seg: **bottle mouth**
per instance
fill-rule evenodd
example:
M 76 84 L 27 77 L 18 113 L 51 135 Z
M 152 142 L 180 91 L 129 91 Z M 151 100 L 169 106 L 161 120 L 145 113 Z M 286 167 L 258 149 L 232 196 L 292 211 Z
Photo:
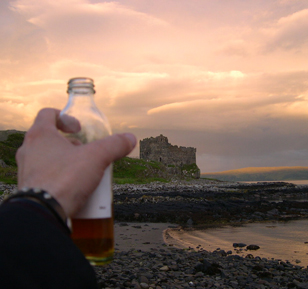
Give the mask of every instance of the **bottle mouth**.
M 71 78 L 68 82 L 68 88 L 67 92 L 69 92 L 74 88 L 85 88 L 90 89 L 95 93 L 94 87 L 94 83 L 93 79 L 85 77 L 78 77 L 74 78 Z

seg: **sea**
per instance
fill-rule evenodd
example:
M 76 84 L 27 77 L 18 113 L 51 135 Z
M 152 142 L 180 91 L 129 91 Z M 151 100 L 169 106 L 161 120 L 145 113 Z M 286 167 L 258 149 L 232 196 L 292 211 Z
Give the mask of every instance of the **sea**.
M 227 251 L 232 250 L 233 254 L 238 254 L 242 256 L 249 254 L 263 258 L 272 259 L 272 258 L 290 262 L 296 265 L 305 267 L 308 266 L 308 218 L 302 220 L 298 220 L 283 222 L 277 222 L 255 223 L 239 226 L 227 226 L 218 228 L 214 228 L 202 230 L 188 231 L 184 231 L 181 235 L 175 236 L 179 241 L 183 247 L 187 247 L 202 248 L 208 251 L 212 251 L 219 249 Z M 246 250 L 236 251 L 233 246 L 233 243 L 241 243 L 258 245 L 260 249 L 253 251 L 244 251 Z M 298 185 L 308 185 L 308 180 L 294 180 L 289 182 Z
M 281 181 L 276 181 L 279 182 L 283 182 L 292 183 L 296 185 L 308 185 L 308 180 L 285 180 Z M 251 183 L 266 182 L 276 182 L 274 181 L 243 181 L 238 183 Z

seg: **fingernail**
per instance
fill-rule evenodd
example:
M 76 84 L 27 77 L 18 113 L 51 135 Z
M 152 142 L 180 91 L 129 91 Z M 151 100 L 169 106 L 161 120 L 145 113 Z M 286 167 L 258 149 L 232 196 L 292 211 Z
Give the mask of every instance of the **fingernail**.
M 124 135 L 130 142 L 133 148 L 134 147 L 136 146 L 136 142 L 137 142 L 136 138 L 133 134 L 129 133 L 125 133 Z

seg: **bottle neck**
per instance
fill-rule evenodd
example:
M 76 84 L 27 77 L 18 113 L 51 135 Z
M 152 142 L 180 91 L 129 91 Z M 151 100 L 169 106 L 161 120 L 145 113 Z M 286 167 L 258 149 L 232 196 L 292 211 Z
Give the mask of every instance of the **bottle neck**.
M 88 88 L 82 88 L 77 87 L 79 88 L 74 88 L 69 90 L 69 101 L 72 105 L 72 103 L 75 105 L 82 105 L 95 106 L 94 100 L 93 97 L 94 97 L 93 90 Z

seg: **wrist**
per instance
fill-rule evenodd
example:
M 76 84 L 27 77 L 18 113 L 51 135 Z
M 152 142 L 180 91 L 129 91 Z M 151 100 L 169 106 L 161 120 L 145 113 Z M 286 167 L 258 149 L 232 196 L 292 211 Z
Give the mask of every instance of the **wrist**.
M 57 220 L 68 228 L 71 229 L 70 223 L 70 219 L 66 216 L 65 212 L 62 207 L 56 199 L 51 196 L 48 192 L 38 188 L 27 188 L 25 187 L 9 196 L 3 201 L 3 203 L 8 202 L 11 200 L 18 199 L 27 199 L 35 202 L 38 203 L 46 208 Z

